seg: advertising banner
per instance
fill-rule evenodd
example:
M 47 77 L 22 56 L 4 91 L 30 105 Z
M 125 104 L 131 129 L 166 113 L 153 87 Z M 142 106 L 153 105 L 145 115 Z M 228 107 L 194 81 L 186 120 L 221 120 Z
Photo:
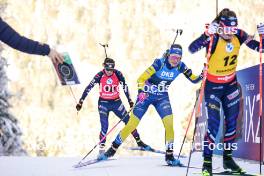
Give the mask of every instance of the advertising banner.
M 241 91 L 240 98 L 240 108 L 239 115 L 237 121 L 237 138 L 236 136 L 237 150 L 233 151 L 233 156 L 235 157 L 253 160 L 259 160 L 260 134 L 262 130 L 262 137 L 264 134 L 264 129 L 260 128 L 259 107 L 260 96 L 259 89 L 259 65 L 251 67 L 241 70 L 237 72 L 237 78 L 239 83 L 239 87 Z M 205 105 L 205 102 L 203 101 L 201 109 L 201 117 L 198 118 L 197 128 L 195 136 L 195 144 L 196 150 L 202 150 L 202 146 L 205 133 L 207 129 L 207 120 L 208 116 Z M 224 123 L 224 117 L 222 108 L 220 111 L 221 115 L 221 121 L 218 134 L 216 139 L 216 143 L 222 143 L 223 139 Z M 215 150 L 214 153 L 217 154 L 221 154 L 223 150 Z M 262 149 L 264 146 L 262 142 Z M 263 112 L 262 117 L 263 119 Z

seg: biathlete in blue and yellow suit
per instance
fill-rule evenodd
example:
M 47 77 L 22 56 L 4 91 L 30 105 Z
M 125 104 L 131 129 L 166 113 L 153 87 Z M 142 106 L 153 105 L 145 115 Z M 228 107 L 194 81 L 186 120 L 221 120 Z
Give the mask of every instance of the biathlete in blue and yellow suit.
M 139 88 L 137 101 L 129 120 L 128 124 L 125 126 L 117 136 L 112 145 L 107 151 L 106 153 L 98 157 L 98 159 L 106 159 L 113 156 L 120 145 L 124 142 L 127 137 L 138 125 L 140 121 L 150 105 L 153 105 L 160 116 L 162 120 L 165 129 L 166 151 L 165 159 L 168 165 L 176 166 L 180 165 L 180 161 L 174 158 L 173 153 L 174 134 L 172 109 L 171 106 L 168 93 L 168 89 L 173 80 L 175 80 L 179 74 L 183 73 L 187 79 L 194 83 L 199 82 L 202 78 L 198 76 L 193 75 L 191 70 L 181 61 L 182 53 L 182 47 L 177 44 L 171 46 L 168 56 L 155 60 L 153 64 L 139 77 L 138 82 Z
M 100 89 L 100 94 L 98 102 L 98 109 L 100 117 L 101 127 L 99 138 L 101 140 L 99 153 L 103 153 L 105 145 L 106 140 L 105 136 L 108 130 L 108 118 L 111 111 L 115 113 L 115 115 L 119 117 L 126 125 L 129 119 L 129 115 L 124 106 L 120 98 L 119 85 L 121 85 L 128 100 L 130 107 L 132 108 L 134 104 L 130 97 L 127 84 L 123 75 L 120 71 L 115 69 L 115 61 L 110 58 L 106 58 L 103 64 L 104 69 L 96 74 L 93 79 L 83 92 L 82 96 L 79 101 L 79 103 L 75 106 L 78 112 L 82 107 L 83 102 L 88 94 L 95 85 L 99 83 Z M 136 129 L 134 129 L 131 133 L 135 139 L 139 147 L 148 148 L 149 146 L 144 143 L 141 139 Z
M 208 128 L 204 139 L 203 152 L 204 159 L 203 170 L 203 175 L 208 176 L 212 175 L 212 163 L 213 145 L 218 132 L 220 121 L 220 109 L 222 105 L 225 118 L 224 150 L 223 155 L 223 165 L 225 169 L 229 169 L 239 174 L 244 172 L 234 161 L 232 158 L 232 152 L 237 146 L 233 144 L 236 137 L 236 127 L 239 110 L 240 94 L 236 77 L 236 66 L 237 68 L 239 50 L 242 44 L 246 44 L 250 48 L 259 52 L 259 42 L 255 40 L 245 32 L 242 30 L 237 28 L 237 21 L 236 14 L 232 11 L 228 9 L 223 9 L 213 23 L 209 25 L 208 30 L 197 39 L 190 44 L 189 49 L 192 54 L 204 47 L 208 50 L 210 38 L 208 36 L 213 35 L 213 41 L 211 53 L 211 57 L 209 58 L 207 78 L 205 84 L 205 99 L 208 118 Z M 257 30 L 262 35 L 264 31 L 264 25 L 259 25 Z

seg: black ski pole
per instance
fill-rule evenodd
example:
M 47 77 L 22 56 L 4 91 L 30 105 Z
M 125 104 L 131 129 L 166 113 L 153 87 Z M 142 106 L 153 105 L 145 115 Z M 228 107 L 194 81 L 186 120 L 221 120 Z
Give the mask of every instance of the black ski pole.
M 108 44 L 103 44 L 99 43 L 103 48 L 104 46 L 105 56 L 107 59 L 107 54 L 106 49 L 108 46 Z
M 174 39 L 172 43 L 172 45 L 175 44 L 176 38 L 177 40 L 178 35 L 182 35 L 183 31 L 182 29 L 177 29 L 176 31 L 175 29 L 172 31 L 176 32 L 175 38 Z
M 90 153 L 92 153 L 93 150 L 107 137 L 116 127 L 121 121 L 123 121 L 126 116 L 126 115 L 116 123 L 109 131 L 95 146 L 78 162 L 78 164 L 82 164 L 81 163 Z M 129 113 L 131 112 L 133 108 L 131 108 L 127 113 L 127 114 L 131 114 Z
M 262 144 L 263 144 L 262 140 L 263 136 L 262 131 L 262 125 L 263 121 L 262 116 L 262 97 L 263 93 L 262 86 L 262 80 L 263 82 L 262 77 L 263 77 L 262 68 L 262 42 L 263 36 L 261 35 L 260 34 L 259 50 L 260 56 L 259 73 L 259 92 L 260 96 L 259 107 L 259 116 L 260 124 L 259 128 L 260 134 L 260 150 L 259 148 L 260 155 L 259 166 L 260 164 L 259 170 L 260 168 L 260 176 L 262 173 L 262 165 L 263 163 L 262 164 L 263 158 L 263 148 Z
M 218 13 L 218 0 L 216 0 L 216 16 Z
M 189 169 L 191 158 L 192 152 L 193 154 L 194 139 L 196 131 L 197 126 L 198 118 L 195 117 L 195 125 L 193 134 L 191 147 L 190 151 L 189 156 L 187 167 L 186 176 L 188 176 Z
M 194 114 L 196 106 L 198 100 L 199 94 L 198 94 L 196 98 L 195 103 L 193 108 L 192 113 L 190 117 L 186 131 L 182 142 L 181 145 L 180 151 L 179 152 L 177 160 L 178 158 L 179 160 L 182 150 L 182 149 L 186 139 L 188 131 L 189 131 L 190 123 L 191 125 L 192 118 Z M 199 91 L 200 93 L 200 89 L 201 89 L 200 87 Z
M 182 35 L 183 31 L 182 29 L 175 29 L 177 30 L 173 29 L 171 30 L 176 33 L 176 34 L 172 43 L 170 47 L 169 48 L 173 45 L 174 45 L 176 40 L 178 36 L 178 35 Z M 165 53 L 164 52 L 164 57 L 167 57 L 169 54 L 169 50 L 171 49 L 167 49 Z
M 201 105 L 204 94 L 204 90 L 206 82 L 208 66 L 209 60 L 211 56 L 211 52 L 213 41 L 213 36 L 210 36 L 210 40 L 207 54 L 207 63 L 205 65 L 205 71 L 203 73 L 203 78 L 201 86 L 201 89 L 199 93 L 198 100 L 199 98 L 198 105 L 197 104 L 198 108 L 197 110 L 199 115 L 200 113 L 200 105 Z M 192 151 L 192 149 L 191 147 L 189 158 L 187 169 L 186 176 L 188 175 L 189 167 Z M 195 120 L 195 126 L 194 131 L 193 138 L 194 139 L 194 137 L 196 130 L 196 124 L 198 120 L 197 119 L 196 117 Z M 193 147 L 194 140 L 193 140 L 192 143 L 192 147 Z
M 69 84 L 70 91 L 74 99 L 76 104 L 78 104 L 78 102 L 74 93 L 73 92 L 72 88 Z M 77 119 L 78 117 L 79 111 L 77 111 Z

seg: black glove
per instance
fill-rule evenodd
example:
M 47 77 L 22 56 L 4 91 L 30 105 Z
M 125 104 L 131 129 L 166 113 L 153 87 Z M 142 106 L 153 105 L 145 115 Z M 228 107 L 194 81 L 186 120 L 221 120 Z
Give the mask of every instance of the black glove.
M 188 77 L 191 77 L 192 73 L 192 70 L 190 69 L 188 69 L 184 71 L 184 75 Z
M 131 100 L 130 99 L 129 104 L 129 105 L 131 109 L 134 105 L 134 102 Z
M 76 106 L 76 110 L 79 111 L 80 111 L 81 107 L 82 109 L 83 100 L 80 100 L 78 104 Z

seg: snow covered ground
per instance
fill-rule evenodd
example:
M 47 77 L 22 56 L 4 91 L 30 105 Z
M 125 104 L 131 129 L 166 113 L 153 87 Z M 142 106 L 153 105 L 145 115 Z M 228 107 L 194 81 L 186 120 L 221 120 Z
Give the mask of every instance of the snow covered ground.
M 148 157 L 133 156 L 131 157 L 119 157 L 117 156 L 116 160 L 107 161 L 88 166 L 81 168 L 75 169 L 71 166 L 75 164 L 80 160 L 80 158 L 68 157 L 0 157 L 0 175 L 3 176 L 125 176 L 145 176 L 149 175 L 154 176 L 185 176 L 186 168 L 173 167 L 169 167 L 165 165 L 164 158 L 163 156 L 155 155 L 156 156 Z M 238 163 L 246 170 L 251 173 L 258 173 L 259 169 L 258 162 L 238 160 Z M 191 165 L 201 167 L 202 163 L 202 158 L 200 153 L 194 153 L 192 156 L 192 160 Z M 220 167 L 217 171 L 222 171 L 222 161 L 221 157 L 214 157 L 214 168 L 219 166 Z M 189 175 L 198 175 L 193 172 L 199 172 L 199 169 L 190 169 Z M 187 163 L 188 158 L 181 159 L 184 164 L 188 164 Z

